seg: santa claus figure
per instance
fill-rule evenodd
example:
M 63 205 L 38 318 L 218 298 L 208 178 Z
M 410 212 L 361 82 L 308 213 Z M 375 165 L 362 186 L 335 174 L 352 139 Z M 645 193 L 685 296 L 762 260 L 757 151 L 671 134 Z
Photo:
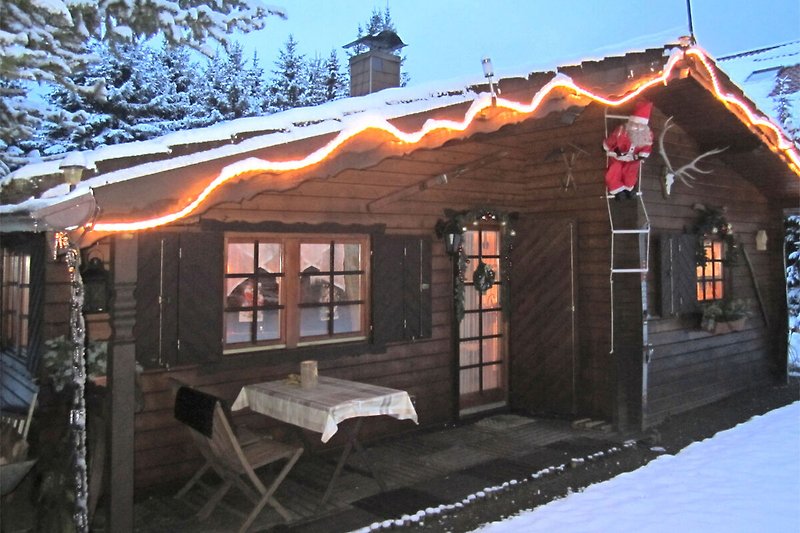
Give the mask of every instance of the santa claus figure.
M 642 160 L 650 155 L 653 139 L 652 133 L 648 126 L 652 103 L 642 99 L 636 103 L 633 113 L 625 124 L 620 125 L 603 141 L 603 147 L 608 157 L 608 167 L 605 177 L 606 186 L 609 194 L 613 194 L 618 201 L 623 197 L 630 198 L 639 176 L 639 168 Z

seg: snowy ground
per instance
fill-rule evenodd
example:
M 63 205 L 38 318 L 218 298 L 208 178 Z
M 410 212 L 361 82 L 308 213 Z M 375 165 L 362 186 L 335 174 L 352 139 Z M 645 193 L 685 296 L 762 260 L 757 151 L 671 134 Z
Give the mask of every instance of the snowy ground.
M 639 469 L 591 486 L 580 492 L 500 522 L 491 523 L 478 529 L 481 533 L 532 532 L 633 532 L 744 532 L 797 533 L 800 529 L 800 402 L 796 402 L 717 434 L 712 438 L 690 445 L 676 455 L 664 455 Z

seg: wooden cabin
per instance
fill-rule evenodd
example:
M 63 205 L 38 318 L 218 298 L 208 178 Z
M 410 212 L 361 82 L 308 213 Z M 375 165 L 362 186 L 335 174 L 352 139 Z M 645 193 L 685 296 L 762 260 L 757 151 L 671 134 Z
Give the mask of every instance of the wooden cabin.
M 3 189 L 2 226 L 20 242 L 50 243 L 56 233 L 81 247 L 83 262 L 106 272 L 112 290 L 109 305 L 86 314 L 88 338 L 108 342 L 110 449 L 114 480 L 127 472 L 137 489 L 189 476 L 198 458 L 172 414 L 171 376 L 196 384 L 232 401 L 243 385 L 298 373 L 300 360 L 317 359 L 321 374 L 405 389 L 413 396 L 421 427 L 449 423 L 501 410 L 608 422 L 623 431 L 644 429 L 676 413 L 785 377 L 786 309 L 781 247 L 783 209 L 797 206 L 800 195 L 800 160 L 796 148 L 699 48 L 671 45 L 497 80 L 483 79 L 458 87 L 390 89 L 313 108 L 248 119 L 23 168 L 10 176 Z M 648 123 L 655 140 L 631 199 L 608 196 L 604 180 L 608 162 L 602 142 L 642 98 L 653 104 Z M 64 318 L 70 302 L 65 264 L 46 259 L 43 296 L 29 322 L 50 336 L 69 333 Z M 748 317 L 737 329 L 713 330 L 700 314 L 704 306 L 742 301 Z M 389 420 L 369 426 L 372 438 L 414 429 L 413 424 Z M 666 173 L 692 163 L 704 173 L 678 174 L 668 188 Z M 71 191 L 61 177 L 77 167 L 81 179 Z M 236 414 L 245 423 L 263 423 L 263 416 Z M 138 411 L 132 401 L 137 385 L 144 396 Z

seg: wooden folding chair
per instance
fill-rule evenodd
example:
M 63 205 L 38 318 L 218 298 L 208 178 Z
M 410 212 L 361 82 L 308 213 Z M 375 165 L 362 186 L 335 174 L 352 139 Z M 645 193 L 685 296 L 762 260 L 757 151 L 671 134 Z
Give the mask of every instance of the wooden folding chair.
M 189 387 L 181 387 L 176 396 L 175 417 L 189 427 L 195 443 L 207 462 L 198 471 L 175 496 L 181 498 L 211 469 L 223 480 L 222 484 L 199 511 L 197 515 L 201 520 L 207 518 L 232 486 L 237 486 L 255 505 L 239 529 L 240 533 L 246 531 L 252 524 L 265 505 L 269 504 L 288 522 L 291 517 L 290 513 L 272 496 L 304 451 L 302 447 L 295 447 L 266 438 L 257 439 L 243 444 L 236 437 L 218 398 Z M 288 461 L 268 488 L 254 472 L 259 468 L 283 459 Z

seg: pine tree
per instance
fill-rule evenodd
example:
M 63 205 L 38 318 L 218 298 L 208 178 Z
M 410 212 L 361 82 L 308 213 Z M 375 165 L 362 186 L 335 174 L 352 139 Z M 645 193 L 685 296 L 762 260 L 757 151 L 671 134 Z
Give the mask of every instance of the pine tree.
M 79 72 L 86 69 L 95 59 L 88 47 L 91 37 L 113 43 L 130 43 L 138 39 L 161 35 L 171 44 L 184 44 L 208 54 L 208 42 L 227 44 L 232 31 L 245 32 L 263 29 L 269 16 L 286 17 L 281 9 L 245 0 L 221 0 L 209 3 L 204 0 L 183 0 L 179 2 L 141 2 L 130 0 L 111 2 L 97 0 L 32 2 L 28 0 L 4 0 L 0 12 L 0 131 L 0 148 L 20 144 L 20 139 L 33 134 L 33 129 L 43 119 L 44 111 L 24 98 L 20 98 L 19 92 L 28 93 L 36 83 L 55 83 L 77 94 L 77 98 L 101 96 L 91 94 L 98 86 L 78 84 Z
M 349 90 L 347 76 L 341 69 L 337 52 L 335 49 L 332 49 L 330 54 L 324 65 L 325 76 L 324 80 L 325 92 L 325 101 L 331 101 L 349 96 Z
M 325 62 L 317 55 L 307 61 L 306 66 L 307 93 L 305 99 L 308 106 L 315 106 L 321 104 L 327 101 L 326 94 L 326 77 Z
M 297 43 L 291 33 L 283 48 L 279 53 L 279 57 L 275 64 L 276 68 L 273 72 L 274 76 L 270 88 L 271 99 L 270 104 L 270 112 L 276 112 L 306 105 L 308 88 L 304 79 L 304 73 L 307 73 L 305 55 L 299 53 L 297 49 Z
M 223 120 L 229 120 L 261 114 L 266 110 L 266 92 L 264 88 L 263 72 L 255 55 L 253 61 L 253 66 L 249 68 L 243 58 L 243 48 L 238 44 L 231 47 L 230 52 L 226 54 L 224 50 L 218 52 L 210 61 L 204 73 L 201 84 L 203 94 L 202 98 L 208 122 L 213 123 Z

